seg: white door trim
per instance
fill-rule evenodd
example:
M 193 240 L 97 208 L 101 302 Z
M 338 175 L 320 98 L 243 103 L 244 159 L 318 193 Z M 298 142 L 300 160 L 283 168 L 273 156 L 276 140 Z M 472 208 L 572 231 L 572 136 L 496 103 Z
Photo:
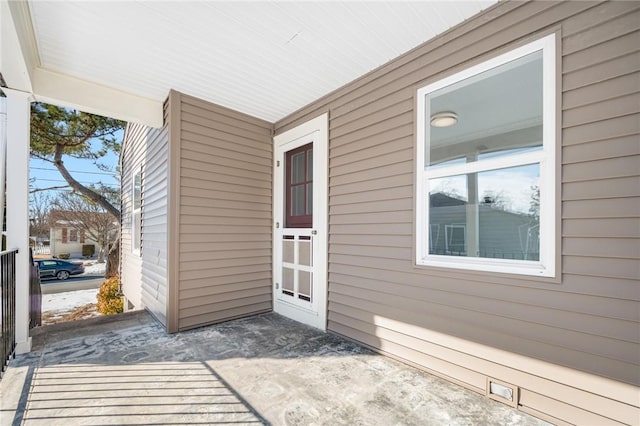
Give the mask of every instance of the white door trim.
M 327 261 L 328 239 L 328 114 L 326 113 L 274 137 L 273 218 L 273 301 L 274 311 L 295 320 L 322 330 L 326 330 L 327 314 Z M 282 256 L 281 252 L 282 242 L 279 237 L 279 231 L 284 225 L 284 154 L 292 149 L 305 145 L 313 140 L 313 211 L 314 250 L 313 259 L 314 268 L 313 281 L 313 302 L 309 309 L 281 300 L 278 296 L 278 289 L 282 266 Z

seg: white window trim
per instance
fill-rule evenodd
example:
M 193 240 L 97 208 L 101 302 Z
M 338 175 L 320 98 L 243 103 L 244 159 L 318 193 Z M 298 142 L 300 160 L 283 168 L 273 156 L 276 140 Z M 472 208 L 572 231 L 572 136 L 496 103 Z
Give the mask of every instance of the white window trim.
M 132 174 L 132 180 L 131 193 L 132 197 L 131 202 L 132 209 L 131 224 L 131 245 L 133 255 L 141 256 L 142 236 L 142 223 L 141 218 L 142 196 L 142 167 L 137 167 Z M 138 208 L 135 208 L 136 176 L 140 176 L 140 203 Z M 136 231 L 136 215 L 140 216 L 140 227 Z
M 556 45 L 555 34 L 552 34 L 476 65 L 417 90 L 416 175 L 416 265 L 427 266 L 549 277 L 555 277 L 556 199 Z M 538 151 L 432 169 L 425 172 L 425 149 L 426 133 L 429 122 L 426 117 L 427 109 L 425 99 L 427 94 L 540 50 L 543 54 L 543 149 Z M 540 164 L 540 261 L 530 261 L 434 255 L 429 254 L 429 197 L 422 194 L 428 194 L 429 187 L 428 180 L 439 177 L 473 173 L 528 164 Z

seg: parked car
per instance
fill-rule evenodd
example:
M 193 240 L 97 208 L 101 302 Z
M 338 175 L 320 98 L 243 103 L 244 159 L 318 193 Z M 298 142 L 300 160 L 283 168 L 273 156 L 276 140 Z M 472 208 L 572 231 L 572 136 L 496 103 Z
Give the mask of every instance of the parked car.
M 65 280 L 71 275 L 81 274 L 84 273 L 84 265 L 80 262 L 74 262 L 55 259 L 45 259 L 41 260 L 35 260 L 39 268 L 41 278 L 56 278 L 60 280 Z

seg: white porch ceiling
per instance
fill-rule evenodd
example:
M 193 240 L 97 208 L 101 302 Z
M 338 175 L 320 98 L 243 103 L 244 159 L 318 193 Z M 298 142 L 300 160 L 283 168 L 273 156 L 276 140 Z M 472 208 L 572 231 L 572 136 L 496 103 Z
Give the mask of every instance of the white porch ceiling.
M 163 101 L 171 88 L 269 121 L 274 122 L 439 34 L 491 5 L 496 1 L 346 2 L 240 2 L 174 1 L 119 2 L 105 1 L 32 1 L 28 3 L 37 49 L 37 58 L 41 69 L 156 101 Z

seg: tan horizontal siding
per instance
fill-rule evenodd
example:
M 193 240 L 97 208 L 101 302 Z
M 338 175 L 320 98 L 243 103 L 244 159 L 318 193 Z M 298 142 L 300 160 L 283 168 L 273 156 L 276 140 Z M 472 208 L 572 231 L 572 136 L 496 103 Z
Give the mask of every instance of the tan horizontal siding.
M 640 143 L 636 135 L 629 135 L 629 136 L 611 139 L 600 140 L 585 144 L 563 147 L 562 152 L 563 163 L 568 164 L 584 162 L 635 155 L 640 155 Z
M 253 272 L 249 271 L 245 273 L 239 273 L 231 275 L 226 275 L 215 277 L 211 277 L 187 279 L 181 280 L 181 290 L 199 290 L 213 293 L 216 290 L 209 287 L 223 288 L 225 289 L 236 284 L 241 284 L 252 281 L 260 281 L 264 283 L 264 279 L 270 279 L 271 275 L 271 271 L 267 271 Z M 189 292 L 185 293 L 185 297 L 189 297 Z
M 181 319 L 181 327 L 185 329 L 189 329 L 198 327 L 219 322 L 227 321 L 232 319 L 245 317 L 251 315 L 255 315 L 261 313 L 268 312 L 272 309 L 271 300 L 268 301 L 249 305 L 242 303 L 240 307 L 226 308 L 216 306 L 211 309 L 212 313 L 185 317 Z
M 214 287 L 210 286 L 187 289 L 182 290 L 185 297 L 196 299 L 204 296 L 212 297 L 219 294 L 232 293 L 240 291 L 260 289 L 265 285 L 261 279 L 251 279 L 247 281 L 236 281 L 226 284 L 219 284 Z M 253 277 L 257 278 L 261 277 Z
M 573 90 L 564 89 L 563 98 L 563 107 L 566 109 L 587 105 L 626 95 L 629 93 L 629 89 L 640 85 L 640 73 L 636 72 L 632 72 L 621 76 L 612 78 Z
M 520 385 L 525 396 L 522 408 L 558 419 L 608 419 L 625 424 L 638 413 L 638 400 L 619 392 L 624 383 L 640 384 L 640 304 L 639 261 L 640 81 L 640 5 L 636 2 L 505 2 L 276 123 L 276 134 L 287 130 L 320 113 L 329 111 L 329 329 L 442 375 L 483 393 L 487 375 Z M 417 267 L 414 263 L 414 151 L 415 147 L 414 98 L 416 89 L 555 30 L 561 37 L 561 148 L 560 249 L 559 277 L 555 280 L 512 275 Z M 498 359 L 484 360 L 441 342 L 451 340 L 441 336 L 451 336 L 476 345 L 523 356 L 522 363 Z M 533 365 L 539 360 L 573 369 L 568 383 L 559 385 L 553 373 L 528 374 L 526 361 Z M 599 378 L 613 379 L 611 387 L 597 385 Z M 583 380 L 578 371 L 593 374 Z M 434 332 L 441 341 L 428 340 Z
M 572 200 L 589 200 L 615 198 L 637 197 L 640 196 L 640 177 L 636 176 L 630 176 L 628 177 L 610 178 L 566 183 L 563 185 L 562 198 L 567 201 Z
M 180 261 L 178 266 L 179 286 L 177 305 L 178 326 L 180 330 L 264 311 L 271 308 L 271 183 L 272 165 L 271 124 L 185 95 L 180 95 L 180 136 L 179 220 L 178 224 Z
M 511 346 L 510 350 L 523 346 L 525 340 L 537 342 L 529 345 L 553 345 L 569 355 L 566 360 L 579 356 L 592 362 L 594 356 L 585 352 L 591 340 L 596 340 L 601 344 L 596 355 L 607 358 L 607 362 L 633 363 L 637 355 L 633 343 L 637 330 L 632 321 L 612 320 L 611 324 L 618 328 L 611 331 L 599 326 L 596 316 L 550 309 L 544 309 L 549 318 L 545 323 L 552 323 L 556 318 L 567 322 L 563 328 L 547 326 L 538 327 L 536 333 L 530 333 L 527 340 L 520 335 L 519 330 L 526 328 L 534 314 L 534 307 L 526 303 L 509 302 L 509 311 L 503 310 L 504 300 L 483 298 L 485 303 L 481 308 L 474 306 L 471 296 L 458 295 L 456 304 L 447 303 L 445 292 L 433 291 L 426 292 L 412 287 L 404 288 L 396 284 L 397 294 L 385 294 L 389 304 L 395 301 L 395 307 L 384 312 L 389 315 L 397 315 L 403 308 L 417 313 L 421 305 L 425 312 L 412 318 L 410 323 L 424 326 L 442 316 L 447 311 L 456 318 L 449 324 L 440 324 L 450 333 L 465 327 L 477 338 L 491 334 L 499 333 L 509 337 L 509 342 L 502 343 Z M 356 307 L 373 307 L 380 304 L 373 291 L 365 288 L 350 288 L 337 282 L 333 285 L 335 300 Z M 486 330 L 477 319 L 489 320 L 500 311 L 504 312 L 502 319 L 492 330 Z M 519 310 L 518 319 L 508 318 L 507 313 Z M 566 347 L 567 340 L 571 341 L 573 347 Z M 381 310 L 386 309 L 381 306 L 376 307 Z M 476 326 L 483 330 L 474 330 Z M 544 352 L 538 348 L 534 350 Z

